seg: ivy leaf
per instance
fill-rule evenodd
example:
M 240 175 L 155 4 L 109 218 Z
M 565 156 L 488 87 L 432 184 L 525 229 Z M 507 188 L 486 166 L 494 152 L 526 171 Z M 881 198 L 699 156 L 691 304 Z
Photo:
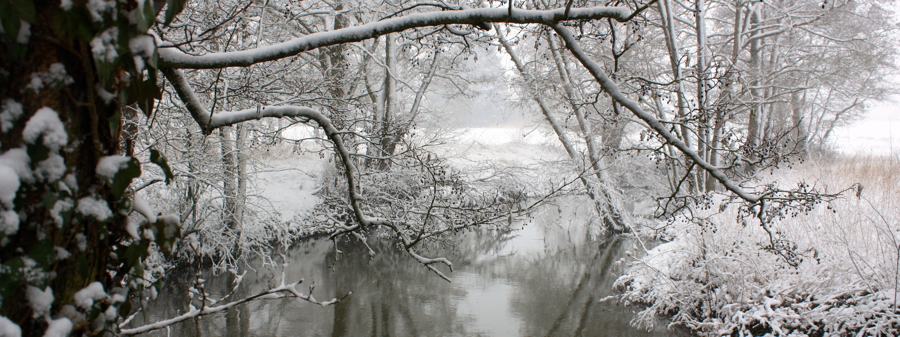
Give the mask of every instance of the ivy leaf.
M 120 126 L 121 126 L 121 120 L 122 116 L 120 111 L 117 110 L 117 111 L 112 114 L 108 119 L 109 127 L 111 131 L 111 133 L 115 135 L 118 134 Z
M 139 162 L 135 158 L 131 157 L 128 161 L 125 167 L 118 170 L 114 176 L 110 185 L 111 190 L 116 198 L 120 197 L 130 185 L 133 179 L 141 175 L 141 170 Z
M 8 17 L 32 23 L 37 23 L 34 1 L 24 0 L 7 0 L 3 1 L 1 0 L 4 4 L 4 11 L 8 12 Z
M 136 27 L 138 32 L 146 32 L 155 23 L 155 19 L 156 13 L 152 2 L 148 1 L 143 2 L 138 2 L 141 9 L 138 13 L 134 13 L 137 20 L 137 24 Z
M 182 12 L 187 1 L 188 0 L 167 0 L 167 7 L 165 15 L 165 19 L 164 23 L 167 27 L 181 11 Z
M 158 217 L 158 220 L 154 223 L 155 241 L 160 250 L 166 257 L 170 257 L 173 251 L 175 242 L 181 237 L 180 221 L 177 215 L 167 215 Z
M 52 265 L 56 258 L 56 254 L 51 241 L 49 240 L 42 240 L 37 243 L 32 249 L 28 255 L 41 266 L 48 267 Z
M 137 81 L 125 89 L 125 105 L 130 104 L 137 103 L 140 108 L 149 119 L 153 111 L 154 101 L 162 98 L 162 89 L 157 85 L 156 76 L 155 77 L 156 71 L 151 69 L 149 78 L 146 80 Z
M 49 148 L 44 145 L 42 138 L 35 143 L 26 145 L 26 151 L 31 159 L 32 163 L 37 163 L 46 159 L 49 158 L 50 151 Z
M 150 161 L 155 164 L 159 166 L 163 171 L 165 176 L 165 181 L 168 185 L 174 178 L 172 171 L 168 164 L 166 157 L 164 156 L 158 151 L 154 149 L 151 149 L 150 154 Z

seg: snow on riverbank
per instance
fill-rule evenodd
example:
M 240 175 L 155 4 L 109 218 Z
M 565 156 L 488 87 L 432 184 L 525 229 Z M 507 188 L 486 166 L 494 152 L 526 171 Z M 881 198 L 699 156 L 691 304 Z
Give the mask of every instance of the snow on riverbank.
M 740 219 L 734 204 L 720 211 L 716 208 L 694 214 L 706 221 L 690 222 L 679 219 L 665 230 L 676 239 L 651 250 L 616 283 L 625 291 L 623 298 L 628 302 L 650 304 L 639 316 L 639 323 L 648 323 L 654 315 L 672 316 L 676 324 L 683 324 L 706 335 L 759 335 L 792 336 L 846 334 L 893 336 L 900 333 L 900 317 L 895 313 L 896 301 L 898 242 L 900 235 L 900 181 L 900 165 L 896 158 L 856 156 L 807 163 L 790 170 L 776 171 L 771 177 L 772 183 L 788 189 L 802 180 L 825 192 L 834 193 L 859 182 L 863 187 L 858 199 L 853 190 L 834 202 L 821 204 L 806 213 L 790 214 L 771 225 L 784 244 L 794 245 L 801 262 L 796 266 L 789 265 L 783 257 L 763 248 L 772 242 L 755 218 Z

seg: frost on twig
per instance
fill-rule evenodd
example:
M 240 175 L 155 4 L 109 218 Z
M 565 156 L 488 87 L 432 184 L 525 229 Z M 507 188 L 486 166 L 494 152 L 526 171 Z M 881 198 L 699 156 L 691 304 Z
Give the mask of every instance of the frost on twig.
M 450 278 L 432 265 L 438 262 L 452 268 L 450 261 L 444 258 L 426 258 L 414 252 L 411 248 L 423 238 L 421 234 L 412 239 L 397 222 L 389 219 L 369 216 L 365 214 L 361 206 L 362 200 L 358 179 L 359 173 L 350 152 L 346 147 L 339 131 L 333 124 L 330 118 L 311 108 L 288 106 L 278 106 L 260 107 L 237 111 L 219 112 L 214 115 L 205 109 L 180 71 L 175 69 L 162 69 L 163 73 L 172 85 L 176 92 L 195 120 L 206 133 L 210 132 L 216 128 L 236 124 L 241 122 L 269 117 L 290 117 L 299 118 L 305 121 L 314 121 L 333 145 L 335 153 L 341 158 L 347 186 L 347 195 L 350 207 L 352 211 L 355 224 L 338 228 L 333 236 L 345 233 L 352 233 L 364 228 L 380 226 L 388 227 L 394 231 L 408 253 L 415 259 L 442 278 L 450 282 Z M 433 235 L 455 229 L 456 227 L 450 226 L 428 234 Z
M 250 296 L 221 305 L 212 305 L 208 306 L 204 305 L 199 309 L 195 306 L 191 305 L 189 311 L 179 316 L 134 328 L 124 328 L 124 325 L 131 320 L 125 322 L 119 326 L 121 335 L 134 335 L 162 328 L 190 319 L 225 311 L 238 305 L 259 299 L 273 299 L 296 298 L 325 307 L 336 303 L 349 296 L 352 292 L 346 294 L 338 298 L 333 298 L 327 301 L 318 301 L 312 294 L 313 287 L 310 287 L 309 293 L 305 294 L 297 289 L 297 286 L 303 282 L 303 280 L 286 284 L 283 278 L 281 284 L 277 287 L 272 288 L 252 296 Z

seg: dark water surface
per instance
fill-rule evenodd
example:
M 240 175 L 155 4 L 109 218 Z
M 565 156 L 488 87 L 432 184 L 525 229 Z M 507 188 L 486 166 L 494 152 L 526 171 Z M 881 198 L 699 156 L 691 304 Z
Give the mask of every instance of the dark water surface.
M 670 336 L 689 335 L 681 331 L 661 330 L 648 332 L 634 329 L 629 324 L 636 308 L 617 305 L 615 300 L 599 301 L 615 292 L 610 287 L 626 266 L 620 261 L 628 251 L 637 251 L 634 239 L 625 237 L 593 239 L 584 220 L 587 210 L 581 201 L 557 204 L 545 206 L 529 224 L 514 225 L 512 230 L 480 230 L 458 235 L 453 246 L 436 246 L 419 252 L 426 256 L 445 256 L 454 263 L 454 271 L 447 274 L 454 282 L 446 282 L 395 247 L 390 239 L 370 238 L 370 243 L 377 254 L 370 258 L 367 249 L 353 240 L 338 241 L 338 254 L 333 242 L 326 239 L 311 239 L 297 243 L 284 253 L 289 264 L 285 270 L 288 282 L 304 278 L 306 285 L 315 284 L 314 296 L 322 301 L 353 291 L 352 295 L 336 305 L 324 308 L 296 299 L 259 300 L 244 304 L 228 312 L 206 316 L 147 334 L 153 336 L 559 336 Z M 157 301 L 149 302 L 131 326 L 173 317 L 188 310 L 187 288 L 192 283 L 194 272 L 179 269 L 170 275 Z M 264 267 L 257 261 L 250 261 L 256 272 L 249 269 L 236 294 L 240 297 L 261 292 L 281 282 L 281 266 Z M 231 291 L 233 278 L 229 273 L 205 276 L 207 291 L 220 297 Z

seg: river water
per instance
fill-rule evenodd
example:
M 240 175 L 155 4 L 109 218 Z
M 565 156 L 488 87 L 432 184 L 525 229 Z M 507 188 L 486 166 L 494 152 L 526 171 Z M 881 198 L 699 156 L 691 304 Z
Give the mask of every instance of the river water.
M 665 330 L 663 321 L 657 331 L 634 330 L 629 324 L 637 308 L 618 305 L 615 299 L 600 300 L 616 293 L 610 287 L 627 265 L 623 260 L 629 251 L 639 252 L 634 239 L 627 237 L 595 238 L 586 219 L 586 203 L 572 197 L 542 207 L 530 221 L 502 229 L 482 229 L 457 235 L 450 244 L 434 244 L 419 252 L 426 256 L 445 256 L 453 262 L 452 283 L 440 278 L 397 248 L 390 239 L 381 239 L 373 232 L 369 243 L 377 253 L 370 258 L 367 249 L 353 240 L 338 240 L 337 245 L 326 238 L 305 240 L 294 245 L 283 253 L 289 263 L 284 270 L 288 282 L 303 279 L 307 285 L 315 284 L 313 295 L 321 301 L 352 292 L 343 302 L 323 308 L 298 299 L 258 300 L 241 305 L 229 312 L 206 316 L 146 334 L 152 336 L 564 336 L 672 336 L 689 335 L 682 331 Z M 148 302 L 131 326 L 173 317 L 186 311 L 188 303 L 187 290 L 195 273 L 181 268 L 171 272 L 157 300 Z M 250 261 L 248 271 L 236 293 L 237 297 L 258 293 L 281 283 L 282 266 L 261 266 L 259 261 Z M 221 297 L 231 291 L 233 278 L 229 272 L 214 276 L 207 271 L 205 276 L 207 292 Z

